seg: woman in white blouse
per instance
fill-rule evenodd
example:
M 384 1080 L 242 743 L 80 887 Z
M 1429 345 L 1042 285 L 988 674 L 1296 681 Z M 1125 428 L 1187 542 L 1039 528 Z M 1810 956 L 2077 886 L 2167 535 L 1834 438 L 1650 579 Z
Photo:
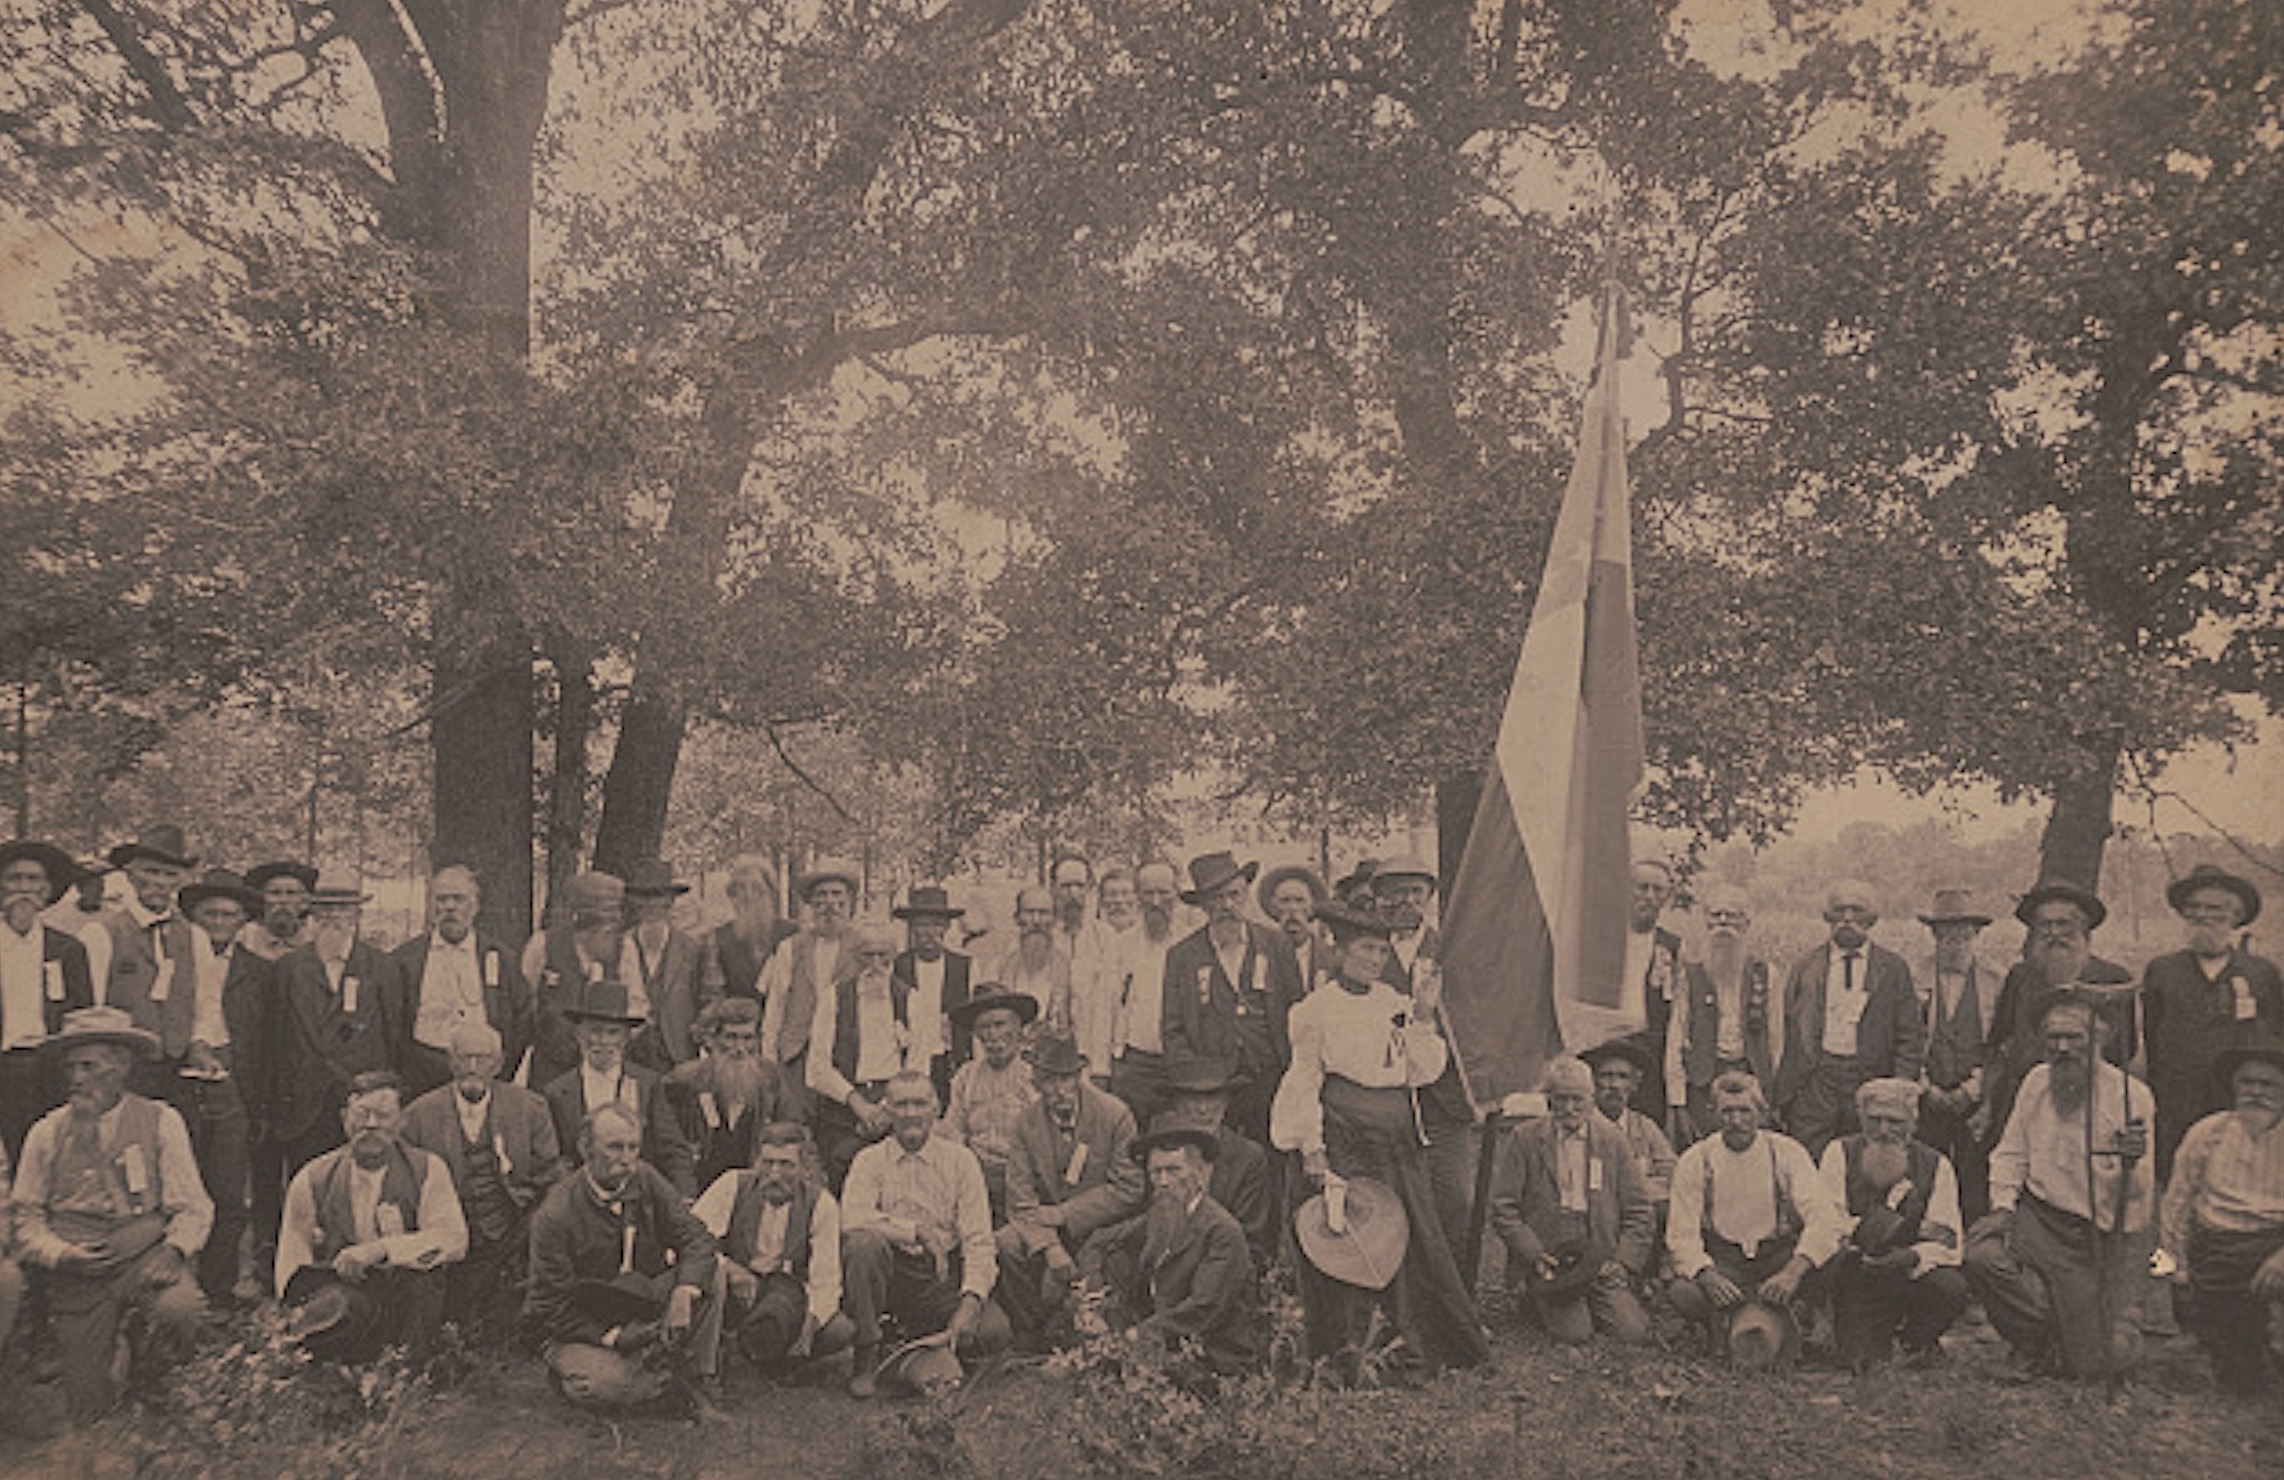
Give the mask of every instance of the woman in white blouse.
M 1420 971 L 1411 997 L 1379 979 L 1390 955 L 1390 923 L 1377 912 L 1336 902 L 1318 906 L 1315 917 L 1330 928 L 1334 943 L 1332 976 L 1290 1011 L 1291 1058 L 1271 1108 L 1271 1139 L 1276 1148 L 1299 1153 L 1309 1189 L 1366 1177 L 1394 1190 L 1406 1210 L 1411 1230 L 1403 1267 L 1384 1291 L 1371 1291 L 1330 1278 L 1302 1259 L 1299 1270 L 1310 1353 L 1318 1359 L 1344 1352 L 1353 1363 L 1368 1332 L 1373 1306 L 1381 1303 L 1409 1352 L 1428 1367 L 1475 1365 L 1489 1359 L 1485 1334 L 1439 1221 L 1424 1160 L 1416 1092 L 1444 1072 L 1448 1050 L 1434 1023 L 1440 985 L 1434 970 Z

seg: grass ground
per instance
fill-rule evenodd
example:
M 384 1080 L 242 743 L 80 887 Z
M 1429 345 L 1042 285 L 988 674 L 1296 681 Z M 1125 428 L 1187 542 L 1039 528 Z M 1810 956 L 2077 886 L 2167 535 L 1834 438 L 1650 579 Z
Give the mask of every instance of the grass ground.
M 964 1479 L 968 1477 L 1217 1477 L 1674 1476 L 1700 1480 L 1860 1477 L 2080 1480 L 2110 1476 L 2269 1480 L 2284 1472 L 2284 1407 L 2224 1399 L 2212 1390 L 2200 1352 L 2182 1336 L 2152 1343 L 2145 1370 L 2120 1390 L 2022 1378 L 1985 1326 L 1954 1331 L 1945 1365 L 1860 1377 L 1812 1365 L 1783 1378 L 1743 1376 L 1706 1364 L 1678 1328 L 1661 1326 L 1661 1346 L 1641 1351 L 1554 1348 L 1534 1331 L 1502 1326 L 1493 1366 L 1408 1389 L 1356 1392 L 1250 1383 L 1204 1401 L 1119 1361 L 1015 1365 L 983 1373 L 946 1403 L 849 1401 L 834 1382 L 779 1387 L 735 1371 L 721 1421 L 601 1420 L 562 1405 L 529 1360 L 481 1357 L 443 1392 L 382 1379 L 360 1392 L 327 1375 L 289 1375 L 248 1349 L 209 1355 L 164 1403 L 131 1408 L 88 1431 L 41 1443 L 0 1437 L 0 1475 L 48 1480 L 161 1480 L 197 1476 L 434 1480 L 533 1476 L 599 1480 Z

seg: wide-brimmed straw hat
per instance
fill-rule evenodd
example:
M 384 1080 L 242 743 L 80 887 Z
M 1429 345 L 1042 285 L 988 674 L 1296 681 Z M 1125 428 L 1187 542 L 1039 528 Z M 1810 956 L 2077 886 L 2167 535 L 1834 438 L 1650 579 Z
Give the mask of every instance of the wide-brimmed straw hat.
M 1345 1183 L 1343 1224 L 1337 1231 L 1332 1225 L 1327 1195 L 1322 1190 L 1305 1201 L 1295 1214 L 1295 1234 L 1304 1256 L 1325 1276 L 1363 1289 L 1386 1289 L 1400 1269 L 1408 1251 L 1410 1231 L 1407 1213 L 1398 1195 L 1384 1183 L 1368 1178 L 1349 1178 Z

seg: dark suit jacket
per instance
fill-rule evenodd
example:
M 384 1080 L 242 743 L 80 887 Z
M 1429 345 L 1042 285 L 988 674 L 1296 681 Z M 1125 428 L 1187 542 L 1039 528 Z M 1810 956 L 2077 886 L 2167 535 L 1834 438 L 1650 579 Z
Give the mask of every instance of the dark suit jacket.
M 2213 1079 L 2215 1057 L 2245 1028 L 2236 1017 L 2239 981 L 2252 1018 L 2274 1032 L 2284 1032 L 2284 978 L 2273 961 L 2237 950 L 2218 980 L 2208 979 L 2192 952 L 2184 950 L 2151 960 L 2145 971 L 2141 993 L 2149 1085 L 2156 1100 L 2160 1175 L 2169 1170 L 2173 1152 L 2190 1124 L 2233 1103 L 2229 1091 Z
M 1244 1231 L 1257 1269 L 1266 1271 L 1278 1258 L 1282 1236 L 1280 1209 L 1271 1185 L 1269 1151 L 1245 1136 L 1225 1126 L 1220 1129 L 1219 1145 L 1208 1190 L 1210 1198 L 1236 1219 Z
M 1864 953 L 1868 1000 L 1858 1024 L 1858 1060 L 1869 1066 L 1873 1075 L 1917 1079 L 1924 1051 L 1924 1027 L 1909 965 L 1897 954 L 1867 941 Z M 1789 1104 L 1823 1059 L 1822 1040 L 1826 983 L 1833 949 L 1828 941 L 1803 955 L 1792 970 L 1785 989 L 1785 1045 L 1773 1097 L 1778 1107 Z
M 1532 1264 L 1560 1239 L 1563 1227 L 1555 1123 L 1547 1117 L 1516 1128 L 1501 1148 L 1492 1191 L 1489 1220 L 1514 1260 Z M 1656 1206 L 1646 1177 L 1620 1128 L 1599 1114 L 1590 1112 L 1585 1120 L 1588 1158 L 1587 1234 L 1592 1244 L 1636 1274 L 1647 1273 L 1653 1250 Z
M 1168 1059 L 1192 1057 L 1224 1060 L 1238 1067 L 1256 1086 L 1264 1081 L 1273 1086 L 1290 1059 L 1286 1016 L 1302 994 L 1297 961 L 1280 931 L 1248 921 L 1246 951 L 1238 982 L 1232 982 L 1220 962 L 1204 926 L 1167 949 L 1162 1010 L 1163 1050 Z
M 271 1131 L 278 1140 L 291 1140 L 308 1132 L 322 1116 L 339 1116 L 351 1077 L 369 1070 L 405 1071 L 411 1039 L 401 971 L 395 960 L 361 939 L 354 943 L 345 969 L 343 995 L 337 999 L 322 961 L 311 946 L 302 946 L 273 963 L 273 1043 L 276 1049 L 270 1076 Z M 346 982 L 353 977 L 358 983 L 354 1012 L 346 1010 Z
M 782 1066 L 761 1059 L 762 1083 L 758 1105 L 730 1125 L 704 1083 L 708 1062 L 702 1058 L 680 1065 L 664 1079 L 664 1093 L 677 1125 L 691 1149 L 694 1187 L 702 1191 L 724 1172 L 751 1166 L 759 1127 L 773 1120 L 802 1118 L 802 1100 L 788 1083 Z
M 709 947 L 707 938 L 670 927 L 662 949 L 655 959 L 648 959 L 632 926 L 626 936 L 637 957 L 644 959 L 651 1007 L 650 1018 L 629 1048 L 638 1061 L 664 1072 L 697 1056 L 691 1029 L 702 1007 L 723 995 L 719 963 Z
M 230 1040 L 230 1070 L 251 1123 L 268 1125 L 276 1044 L 275 975 L 274 964 L 246 948 L 233 944 L 224 981 L 222 1007 Z
M 157 963 L 149 932 L 122 908 L 104 912 L 102 919 L 114 942 L 104 1001 L 129 1013 L 137 1025 L 161 1039 L 161 1060 L 179 1060 L 188 1048 L 195 997 L 196 926 L 177 914 L 158 928 L 172 967 L 165 1000 L 153 1000 L 151 995 L 157 986 Z M 133 1083 L 157 1085 L 159 1097 L 165 1098 L 174 1072 L 166 1065 L 141 1060 Z
M 1160 1247 L 1153 1247 L 1148 1239 L 1149 1217 L 1135 1218 L 1106 1236 L 1112 1242 L 1111 1267 L 1133 1270 L 1139 1288 L 1120 1292 L 1130 1314 L 1142 1317 L 1139 1328 L 1168 1342 L 1187 1337 L 1201 1342 L 1210 1364 L 1223 1371 L 1249 1364 L 1259 1347 L 1250 1296 L 1254 1265 L 1244 1234 L 1234 1218 L 1208 1195 L 1201 1198 L 1177 1231 Z
M 513 1074 L 531 1040 L 533 1003 L 531 987 L 523 977 L 519 951 L 480 930 L 475 935 L 478 958 L 485 981 L 482 992 L 486 1020 L 502 1039 L 502 1075 Z M 405 981 L 408 1020 L 417 1018 L 421 988 L 432 936 L 425 932 L 401 944 L 393 953 Z M 498 985 L 489 981 L 496 968 Z
M 488 1119 L 497 1147 L 504 1150 L 506 1163 L 501 1180 L 516 1207 L 527 1214 L 563 1172 L 560 1143 L 550 1106 L 542 1096 L 512 1083 L 494 1082 Z M 402 1128 L 403 1140 L 437 1155 L 451 1172 L 456 1190 L 465 1187 L 466 1157 L 454 1086 L 448 1084 L 421 1095 L 406 1110 Z
M 693 1153 L 668 1102 L 661 1075 L 651 1069 L 628 1061 L 623 1072 L 636 1083 L 640 1118 L 644 1126 L 642 1159 L 658 1170 L 686 1199 L 696 1195 Z M 583 1165 L 579 1149 L 580 1131 L 587 1113 L 581 1070 L 576 1067 L 556 1077 L 543 1091 L 554 1119 L 558 1141 L 569 1169 Z
M 969 955 L 947 949 L 944 954 L 944 972 L 941 1007 L 948 1020 L 947 1052 L 931 1060 L 930 1069 L 940 1101 L 948 1099 L 951 1077 L 972 1055 L 972 1036 L 970 1027 L 963 1021 L 949 1019 L 953 1009 L 970 999 L 974 963 Z M 911 950 L 905 950 L 895 957 L 892 972 L 908 992 L 915 988 L 917 958 Z
M 1018 1119 L 1006 1169 L 1008 1221 L 1023 1239 L 1027 1253 L 1044 1250 L 1056 1231 L 1030 1222 L 1030 1216 L 1045 1205 L 1063 1208 L 1062 1242 L 1073 1252 L 1096 1230 L 1126 1218 L 1142 1205 L 1145 1195 L 1143 1170 L 1129 1153 L 1137 1132 L 1133 1115 L 1125 1103 L 1081 1080 L 1075 1130 L 1087 1153 L 1076 1181 L 1066 1179 L 1072 1154 L 1058 1150 L 1056 1135 L 1043 1101 L 1034 1101 Z
M 64 1102 L 67 1092 L 61 1054 L 45 1050 L 9 1055 L 0 1072 L 0 1153 L 15 1156 L 32 1123 Z M 41 992 L 41 1031 L 49 1036 L 60 1031 L 66 1013 L 93 1005 L 91 972 L 84 945 L 72 934 L 43 922 L 44 935 Z M 0 1030 L 17 1026 L 0 1019 Z
M 93 1005 L 93 992 L 89 960 L 83 943 L 72 934 L 43 922 L 33 926 L 43 932 L 43 976 L 48 963 L 52 962 L 60 990 L 51 993 L 44 979 L 42 985 L 42 1032 L 50 1036 L 60 1031 L 66 1013 Z M 15 1027 L 0 1016 L 0 1031 Z

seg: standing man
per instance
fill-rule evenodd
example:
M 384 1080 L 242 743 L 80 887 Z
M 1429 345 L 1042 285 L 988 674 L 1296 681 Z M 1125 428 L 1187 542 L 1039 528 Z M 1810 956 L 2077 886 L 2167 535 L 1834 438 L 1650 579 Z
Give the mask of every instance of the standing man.
M 1294 953 L 1303 997 L 1312 989 L 1319 974 L 1327 967 L 1320 958 L 1324 952 L 1313 912 L 1331 897 L 1322 879 L 1310 867 L 1294 864 L 1270 870 L 1263 875 L 1255 895 L 1265 917 L 1282 933 Z
M 1054 897 L 1048 889 L 1032 886 L 1021 889 L 1016 898 L 1014 916 L 1017 938 L 1013 947 L 993 964 L 988 973 L 1007 990 L 1028 994 L 1038 1003 L 1041 1017 L 1052 1026 L 1067 1027 L 1070 1020 L 1074 975 L 1073 960 L 1060 948 L 1054 911 Z
M 2274 962 L 2244 950 L 2241 933 L 2258 917 L 2262 897 L 2250 881 L 2207 863 L 2169 885 L 2166 899 L 2186 925 L 2186 949 L 2151 960 L 2143 978 L 2148 1080 L 2157 1104 L 2157 1175 L 2161 1183 L 2169 1178 L 2175 1150 L 2191 1125 L 2229 1106 L 2228 1086 L 2213 1073 L 2219 1053 L 2255 1023 L 2273 1032 L 2284 1031 L 2284 980 Z
M 797 891 L 808 914 L 802 929 L 779 944 L 761 978 L 765 1003 L 761 1049 L 763 1056 L 779 1064 L 790 1084 L 806 1086 L 811 1034 L 820 1002 L 829 1000 L 843 969 L 842 950 L 861 887 L 861 875 L 852 862 L 821 858 L 799 882 Z
M 628 1045 L 643 1023 L 624 984 L 606 980 L 587 983 L 578 996 L 563 1004 L 561 1011 L 571 1021 L 581 1054 L 580 1064 L 551 1080 L 543 1091 L 555 1122 L 559 1145 L 577 1145 L 580 1131 L 598 1107 L 615 1104 L 627 1110 L 642 1127 L 641 1157 L 686 1199 L 696 1193 L 692 1148 L 684 1138 L 657 1071 L 631 1061 Z
M 264 960 L 275 961 L 303 942 L 310 894 L 319 880 L 317 868 L 294 860 L 276 860 L 258 865 L 245 873 L 245 886 L 262 894 L 263 906 L 241 938 L 246 948 Z
M 1925 967 L 1926 995 L 1924 1010 L 1927 1040 L 1917 1138 L 1940 1153 L 1956 1170 L 1963 1216 L 1970 1225 L 1988 1211 L 1988 1168 L 1984 1139 L 1975 1129 L 1985 1090 L 1984 1052 L 2003 977 L 1984 969 L 1975 955 L 1975 939 L 1992 920 L 1973 908 L 1968 890 L 1947 888 L 1936 892 L 1933 909 L 1918 918 L 1934 935 L 1934 955 Z
M 1049 876 L 1054 922 L 1054 942 L 1058 951 L 1076 966 L 1098 952 L 1095 927 L 1089 911 L 1094 880 L 1091 862 L 1081 854 L 1065 853 L 1057 857 L 1051 866 Z
M 1918 1079 L 1925 1045 L 1922 1019 L 1910 969 L 1900 956 L 1870 942 L 1869 934 L 1879 918 L 1869 885 L 1844 879 L 1829 887 L 1824 915 L 1831 939 L 1800 958 L 1786 983 L 1784 1047 L 1776 1078 L 1776 1102 L 1782 1122 L 1813 1158 L 1834 1138 L 1855 1129 L 1854 1095 L 1859 1084 L 1876 1077 Z
M 1169 1059 L 1203 1058 L 1234 1066 L 1239 1086 L 1231 1098 L 1229 1120 L 1240 1133 L 1267 1145 L 1270 1104 L 1290 1056 L 1286 1033 L 1286 1015 L 1303 994 L 1293 953 L 1278 930 L 1246 920 L 1243 906 L 1259 865 L 1240 865 L 1225 851 L 1201 856 L 1190 863 L 1191 888 L 1182 899 L 1206 911 L 1207 925 L 1171 947 L 1166 958 L 1163 1042 Z
M 532 995 L 516 952 L 475 928 L 482 902 L 480 884 L 472 868 L 455 864 L 436 870 L 429 882 L 430 931 L 405 942 L 393 953 L 410 995 L 413 1039 L 407 1071 L 408 1092 L 416 1098 L 453 1080 L 449 1048 L 458 1027 L 479 1021 L 490 1026 L 501 1040 L 505 1073 L 521 1063 L 531 1033 Z
M 478 1339 L 513 1314 L 501 1309 L 525 1278 L 531 1212 L 563 1171 L 560 1142 L 549 1107 L 541 1095 L 498 1077 L 505 1061 L 501 1037 L 488 1023 L 468 1020 L 454 1029 L 449 1051 L 453 1080 L 417 1098 L 405 1111 L 402 1135 L 406 1143 L 440 1157 L 449 1174 L 467 1227 L 466 1257 L 446 1267 L 446 1308 Z
M 909 1068 L 926 1072 L 927 1060 L 919 1055 L 910 1029 L 910 997 L 892 970 L 898 947 L 896 933 L 887 921 L 873 919 L 856 924 L 847 932 L 848 959 L 841 961 L 836 979 L 818 998 L 807 1034 L 807 1085 L 814 1107 L 814 1127 L 830 1185 L 839 1188 L 858 1149 L 889 1134 L 893 1122 L 884 1101 L 889 1080 Z
M 199 1263 L 200 1284 L 211 1303 L 231 1302 L 239 1279 L 240 1243 L 250 1224 L 249 1197 L 252 1137 L 267 1134 L 271 1014 L 271 964 L 237 945 L 238 936 L 264 901 L 232 872 L 215 869 L 179 892 L 179 905 L 201 932 L 193 953 L 195 992 L 190 1043 L 170 1096 L 188 1126 L 202 1179 L 216 1210 L 213 1226 Z
M 14 840 L 0 847 L 0 1153 L 16 1157 L 32 1124 L 63 1102 L 65 1088 L 58 1060 L 42 1052 L 42 1045 L 61 1030 L 66 1014 L 95 1003 L 87 951 L 76 936 L 41 924 L 40 913 L 65 894 L 76 871 L 71 859 L 60 849 L 43 842 Z
M 641 971 L 625 929 L 625 885 L 616 875 L 588 870 L 572 877 L 564 887 L 559 917 L 526 943 L 520 963 L 523 979 L 533 984 L 530 1056 L 520 1082 L 541 1090 L 579 1063 L 581 1056 L 577 1037 L 565 1007 L 582 996 L 590 984 L 608 979 L 627 985 L 638 1014 L 647 1014 L 647 1002 L 641 997 Z
M 1770 1029 L 1770 969 L 1744 943 L 1751 921 L 1745 892 L 1729 884 L 1708 885 L 1702 900 L 1708 932 L 1704 960 L 1686 963 L 1665 1034 L 1664 1088 L 1669 1107 L 1667 1123 L 1673 1143 L 1685 1147 L 1713 1129 L 1710 1086 L 1722 1072 L 1746 1072 L 1763 1084 L 1775 1082 L 1775 1057 Z
M 112 945 L 108 982 L 99 992 L 102 1002 L 127 1010 L 139 1026 L 159 1038 L 160 1055 L 137 1063 L 136 1092 L 162 1099 L 171 1095 L 173 1077 L 188 1049 L 192 995 L 194 928 L 176 909 L 176 893 L 199 861 L 187 848 L 180 827 L 161 825 L 147 829 L 145 837 L 113 848 L 106 858 L 128 878 L 130 896 L 104 917 Z
M 2091 935 L 2106 920 L 2106 907 L 2092 891 L 2064 878 L 2047 878 L 2019 898 L 2014 916 L 2028 929 L 2024 955 L 2006 974 L 1985 1055 L 1984 1136 L 1993 1142 L 2006 1126 L 2017 1085 L 2046 1056 L 2041 1024 L 2045 1007 L 2056 992 L 2073 988 L 2107 1020 L 2102 1049 L 2114 1065 L 2127 1066 L 2139 1039 L 2133 975 L 2125 968 L 2092 954 Z
M 969 1031 L 959 1011 L 972 992 L 972 959 L 964 953 L 947 950 L 946 941 L 952 922 L 964 916 L 965 910 L 951 904 L 948 894 L 941 886 L 914 886 L 905 904 L 890 912 L 906 925 L 907 947 L 894 961 L 894 974 L 907 985 L 914 1045 L 925 1057 L 940 1096 L 948 1096 L 953 1075 L 970 1057 Z
M 285 1184 L 284 1149 L 276 1134 L 278 1056 L 284 1051 L 276 963 L 305 942 L 310 895 L 320 876 L 313 866 L 294 860 L 271 860 L 246 871 L 245 885 L 263 897 L 257 918 L 239 934 L 235 946 L 270 967 L 263 982 L 264 1024 L 260 1032 L 267 1059 L 261 1082 L 244 1088 L 265 1104 L 249 1126 L 250 1218 L 254 1234 L 252 1268 L 258 1272 L 273 1266 Z
M 1123 948 L 1110 1040 L 1115 1048 L 1109 1088 L 1135 1112 L 1138 1123 L 1145 1123 L 1165 1107 L 1164 1001 L 1166 993 L 1166 956 L 1175 942 L 1173 930 L 1179 897 L 1175 870 L 1171 864 L 1158 860 L 1141 865 L 1134 873 L 1139 922 L 1131 944 Z
M 1128 974 L 1139 953 L 1140 909 L 1132 873 L 1122 868 L 1108 868 L 1101 874 L 1097 888 L 1099 918 L 1096 924 L 1096 951 L 1072 983 L 1071 1029 L 1087 1057 L 1095 1084 L 1109 1087 L 1119 1028 L 1120 997 Z
M 702 937 L 685 931 L 671 923 L 676 902 L 691 886 L 675 879 L 671 868 L 661 860 L 647 858 L 630 867 L 625 887 L 631 921 L 629 936 L 650 1014 L 646 1029 L 634 1045 L 635 1058 L 664 1073 L 697 1056 L 692 1027 L 703 1008 L 722 994 L 721 968 Z
M 2091 996 L 2066 989 L 2051 995 L 2039 1021 L 2047 1058 L 2024 1077 L 1991 1160 L 1991 1213 L 1971 1231 L 1966 1257 L 1967 1276 L 1994 1326 L 2033 1369 L 2097 1378 L 2129 1370 L 2140 1361 L 2140 1334 L 2131 1318 L 2133 1296 L 2153 1243 L 2155 1181 L 2148 1157 L 2153 1100 L 2143 1083 L 2101 1058 L 2102 1040 L 2111 1030 Z
M 1632 1018 L 1637 1018 L 1646 1025 L 1632 1036 L 1646 1052 L 1653 1068 L 1636 1097 L 1635 1109 L 1654 1117 L 1667 1115 L 1673 1089 L 1664 1079 L 1669 1060 L 1667 1040 L 1676 1007 L 1681 970 L 1681 943 L 1679 937 L 1659 923 L 1674 890 L 1673 870 L 1660 860 L 1646 859 L 1633 863 L 1620 1007 Z
M 984 1358 L 1005 1349 L 1012 1335 L 1006 1315 L 991 1298 L 997 1275 L 996 1249 L 981 1166 L 969 1149 L 934 1133 L 938 1102 L 926 1073 L 916 1069 L 895 1073 L 885 1088 L 885 1105 L 893 1126 L 890 1135 L 865 1147 L 850 1165 L 842 1206 L 845 1306 L 856 1328 L 850 1394 L 863 1400 L 876 1394 L 883 1317 L 893 1315 L 904 1334 L 915 1338 L 942 1332 L 955 1353 Z
M 346 1144 L 303 1165 L 288 1187 L 275 1269 L 275 1289 L 283 1305 L 300 1312 L 331 1306 L 327 1318 L 309 1322 L 302 1344 L 319 1360 L 353 1364 L 371 1362 L 386 1345 L 404 1344 L 417 1362 L 433 1350 L 446 1311 L 447 1267 L 467 1254 L 468 1232 L 450 1172 L 439 1156 L 403 1141 L 402 1086 L 395 1073 L 383 1071 L 359 1075 L 350 1085 L 343 1111 Z
M 343 1142 L 342 1112 L 350 1082 L 362 1072 L 399 1071 L 410 1055 L 410 1025 L 399 963 L 361 938 L 361 910 L 368 897 L 361 888 L 340 880 L 322 881 L 311 894 L 309 942 L 274 963 L 272 1129 L 281 1144 L 289 1173 Z
M 1436 1080 L 1418 1091 L 1418 1113 L 1438 1215 L 1456 1263 L 1465 1266 L 1467 1230 L 1472 1222 L 1478 1138 L 1474 1109 L 1461 1080 L 1455 1055 L 1447 1055 L 1446 1066 Z M 1370 903 L 1389 919 L 1391 950 L 1384 979 L 1408 996 L 1417 996 L 1424 982 L 1439 975 L 1440 934 L 1428 921 L 1439 880 L 1424 858 L 1402 856 L 1374 865 L 1369 881 Z M 1449 1041 L 1440 1013 L 1430 1013 L 1430 1024 Z
M 187 1353 L 205 1306 L 190 1267 L 212 1228 L 212 1207 L 198 1174 L 186 1127 L 172 1106 L 127 1091 L 132 1062 L 158 1053 L 158 1040 L 115 1006 L 73 1010 L 47 1046 L 63 1060 L 68 1101 L 42 1118 L 28 1133 L 10 1199 L 17 1255 L 47 1304 L 61 1361 L 64 1396 L 74 1420 L 82 1423 L 108 1410 L 119 1397 L 112 1371 L 120 1332 L 130 1312 L 143 1318 L 136 1354 L 147 1366 L 170 1363 Z
M 797 929 L 794 923 L 780 917 L 777 880 L 767 860 L 759 854 L 739 855 L 729 863 L 726 891 L 733 917 L 719 925 L 712 934 L 712 943 L 725 994 L 761 1001 L 761 974 L 776 948 Z

